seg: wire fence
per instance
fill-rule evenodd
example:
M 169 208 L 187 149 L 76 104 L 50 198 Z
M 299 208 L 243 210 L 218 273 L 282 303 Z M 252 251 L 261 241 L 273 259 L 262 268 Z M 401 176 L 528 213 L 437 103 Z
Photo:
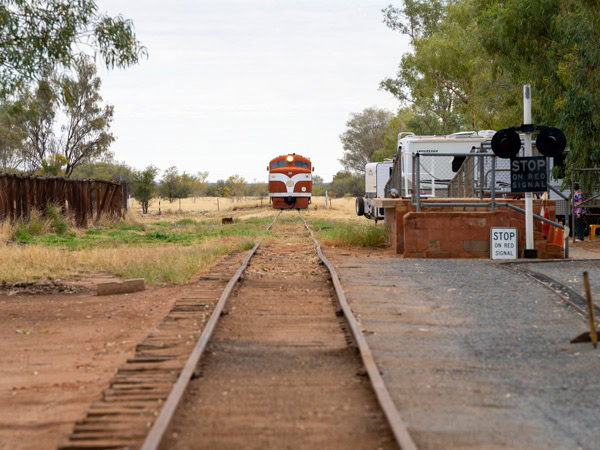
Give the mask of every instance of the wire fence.
M 43 215 L 47 214 L 49 204 L 57 205 L 65 215 L 72 215 L 78 227 L 87 227 L 89 220 L 98 220 L 101 216 L 120 217 L 126 206 L 125 198 L 126 184 L 100 180 L 76 180 L 60 177 L 42 177 L 0 173 L 0 221 L 8 220 L 12 221 L 21 220 L 28 221 L 31 216 L 32 211 L 37 210 Z
M 417 198 L 440 197 L 463 198 L 487 198 L 511 193 L 509 161 L 497 158 L 493 153 L 479 152 L 468 153 L 433 153 L 415 154 L 413 158 L 413 166 L 411 172 L 404 174 L 404 191 L 416 200 Z

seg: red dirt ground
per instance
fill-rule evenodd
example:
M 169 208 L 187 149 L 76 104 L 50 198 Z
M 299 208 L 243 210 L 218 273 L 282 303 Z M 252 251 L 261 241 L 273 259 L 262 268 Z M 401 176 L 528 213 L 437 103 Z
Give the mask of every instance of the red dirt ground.
M 189 295 L 196 287 L 192 284 L 172 287 L 149 287 L 145 291 L 131 294 L 98 297 L 91 289 L 99 279 L 91 279 L 81 283 L 43 283 L 40 288 L 31 285 L 0 287 L 0 349 L 0 450 L 55 448 L 72 429 L 73 422 L 83 417 L 89 404 L 99 397 L 118 367 L 133 354 L 134 346 L 154 329 L 171 308 L 176 299 Z M 32 295 L 41 292 L 45 295 Z

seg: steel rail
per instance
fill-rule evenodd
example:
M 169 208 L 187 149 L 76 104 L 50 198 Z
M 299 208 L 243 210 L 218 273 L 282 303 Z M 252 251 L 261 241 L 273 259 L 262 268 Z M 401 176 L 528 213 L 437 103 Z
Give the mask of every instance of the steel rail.
M 407 429 L 406 426 L 394 404 L 382 378 L 371 351 L 354 315 L 351 310 L 345 296 L 340 280 L 334 267 L 327 259 L 323 253 L 319 244 L 307 222 L 299 211 L 300 216 L 315 245 L 317 254 L 330 273 L 340 306 L 351 331 L 360 353 L 364 365 L 379 403 L 382 409 L 395 438 L 397 443 L 402 450 L 416 450 L 417 447 Z
M 237 282 L 246 268 L 250 260 L 262 242 L 262 237 L 248 253 L 242 263 L 226 286 L 215 307 L 193 350 L 163 406 L 159 415 L 155 421 L 141 448 L 143 450 L 154 450 L 158 449 L 189 383 L 196 371 L 201 358 L 212 335 L 226 303 Z M 268 232 L 281 214 L 280 210 L 271 223 L 267 228 Z
M 533 264 L 556 263 L 556 260 L 541 260 L 534 263 L 530 261 L 513 261 L 496 263 L 501 267 L 506 268 L 514 272 L 518 273 L 535 281 L 554 293 L 563 301 L 572 307 L 584 317 L 588 316 L 587 305 L 587 301 L 585 297 L 559 281 L 544 274 L 522 266 L 525 264 Z M 600 305 L 594 305 L 597 312 L 600 313 Z M 571 263 L 572 261 L 559 260 L 565 263 Z M 600 261 L 600 260 L 587 260 L 590 261 Z

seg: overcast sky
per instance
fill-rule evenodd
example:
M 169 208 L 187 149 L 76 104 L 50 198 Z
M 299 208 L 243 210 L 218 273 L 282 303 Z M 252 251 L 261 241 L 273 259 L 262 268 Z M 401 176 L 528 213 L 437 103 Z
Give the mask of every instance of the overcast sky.
M 408 50 L 406 39 L 383 25 L 381 10 L 391 0 L 203 0 L 195 1 L 173 0 L 97 0 L 100 10 L 111 15 L 121 14 L 134 22 L 138 38 L 148 49 L 150 58 L 127 70 L 99 71 L 103 81 L 102 94 L 106 102 L 116 107 L 112 129 L 117 138 L 111 149 L 117 158 L 140 170 L 151 163 L 163 170 L 173 165 L 189 173 L 208 171 L 210 180 L 224 179 L 235 173 L 251 181 L 266 181 L 267 162 L 277 155 L 294 152 L 311 158 L 317 174 L 329 181 L 341 167 L 338 161 L 343 152 L 339 138 L 351 113 L 373 105 L 395 111 L 398 103 L 390 94 L 377 90 L 382 78 L 394 75 L 402 54 Z

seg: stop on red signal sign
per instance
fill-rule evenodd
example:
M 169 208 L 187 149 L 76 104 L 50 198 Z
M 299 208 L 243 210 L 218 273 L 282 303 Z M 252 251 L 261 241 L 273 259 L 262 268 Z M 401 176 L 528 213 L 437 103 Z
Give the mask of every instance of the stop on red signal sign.
M 517 193 L 528 192 L 543 192 L 547 191 L 547 181 L 548 169 L 546 157 L 519 157 L 511 159 L 511 192 Z

